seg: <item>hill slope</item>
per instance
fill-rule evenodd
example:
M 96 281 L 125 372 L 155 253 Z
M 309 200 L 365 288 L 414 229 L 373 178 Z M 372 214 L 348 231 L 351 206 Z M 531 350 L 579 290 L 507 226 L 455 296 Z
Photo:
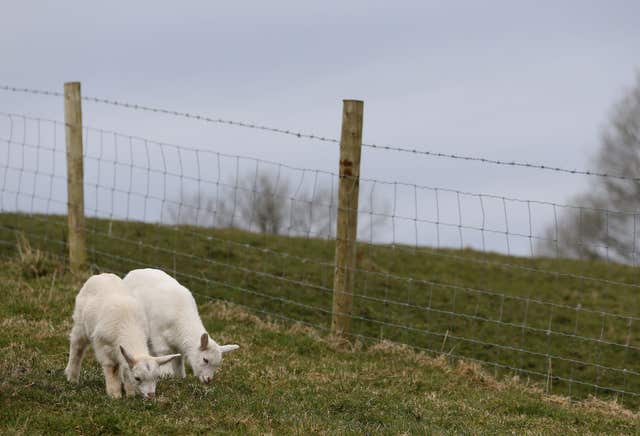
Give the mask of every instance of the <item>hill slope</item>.
M 204 323 L 214 337 L 224 342 L 238 342 L 242 349 L 228 356 L 211 386 L 202 385 L 192 378 L 160 381 L 156 401 L 144 402 L 139 399 L 110 400 L 106 397 L 101 372 L 90 354 L 85 361 L 79 386 L 68 385 L 63 374 L 67 356 L 67 340 L 74 297 L 80 283 L 60 271 L 55 262 L 39 257 L 37 262 L 1 261 L 0 266 L 0 425 L 3 434 L 29 434 L 59 432 L 94 434 L 101 432 L 190 433 L 214 431 L 239 433 L 364 433 L 487 432 L 584 433 L 588 432 L 635 433 L 640 427 L 640 419 L 612 404 L 592 402 L 572 405 L 562 398 L 547 396 L 519 382 L 498 382 L 475 366 L 467 364 L 450 365 L 443 359 L 434 359 L 387 343 L 359 350 L 343 349 L 307 327 L 283 325 L 257 318 L 234 306 L 220 303 L 201 304 Z
M 621 265 L 573 260 L 521 258 L 471 251 L 360 244 L 358 254 L 352 326 L 357 339 L 374 341 L 382 339 L 405 343 L 419 350 L 469 358 L 485 363 L 495 375 L 517 375 L 544 383 L 551 393 L 582 398 L 595 394 L 600 397 L 616 397 L 630 407 L 640 407 L 640 328 L 639 269 Z M 205 301 L 209 297 L 234 303 L 273 317 L 301 321 L 322 330 L 330 325 L 334 264 L 334 242 L 329 240 L 265 235 L 236 230 L 160 225 L 99 219 L 87 219 L 89 259 L 94 271 L 108 271 L 124 274 L 131 269 L 146 266 L 159 267 L 171 273 Z M 24 233 L 32 245 L 57 255 L 65 254 L 66 216 L 0 214 L 0 255 L 13 256 L 16 240 Z

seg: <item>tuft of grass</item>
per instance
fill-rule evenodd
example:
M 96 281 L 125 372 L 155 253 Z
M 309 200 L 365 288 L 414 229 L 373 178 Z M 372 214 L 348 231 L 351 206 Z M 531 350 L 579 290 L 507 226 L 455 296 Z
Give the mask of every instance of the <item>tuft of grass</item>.
M 537 385 L 514 379 L 498 380 L 476 364 L 452 361 L 442 356 L 436 358 L 389 341 L 353 349 L 337 345 L 319 331 L 300 324 L 291 324 L 256 316 L 233 304 L 212 302 L 199 306 L 203 322 L 215 340 L 240 343 L 241 349 L 227 355 L 212 385 L 203 385 L 193 378 L 160 380 L 156 401 L 143 402 L 140 398 L 113 400 L 105 396 L 103 376 L 90 351 L 84 362 L 79 385 L 69 384 L 64 377 L 73 304 L 80 285 L 69 273 L 25 277 L 8 268 L 8 261 L 0 262 L 0 434 L 21 434 L 79 433 L 83 434 L 118 433 L 171 434 L 179 433 L 286 434 L 354 434 L 497 433 L 575 434 L 594 433 L 630 434 L 639 432 L 640 417 L 617 403 L 591 399 L 579 404 L 547 395 Z
M 48 253 L 37 248 L 33 248 L 29 240 L 23 232 L 17 232 L 16 237 L 16 245 L 17 255 L 14 260 L 13 267 L 17 269 L 23 278 L 36 278 L 48 275 L 54 272 L 61 272 L 64 268 L 64 264 L 54 258 Z

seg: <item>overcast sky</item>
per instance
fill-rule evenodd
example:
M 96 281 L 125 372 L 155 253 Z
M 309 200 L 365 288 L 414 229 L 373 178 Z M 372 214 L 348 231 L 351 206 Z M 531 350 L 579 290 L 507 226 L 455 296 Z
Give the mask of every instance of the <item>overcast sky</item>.
M 5 4 L 0 15 L 0 84 L 61 91 L 64 81 L 82 81 L 83 94 L 339 137 L 342 98 L 365 100 L 364 141 L 369 142 L 574 168 L 589 168 L 611 108 L 633 82 L 640 63 L 640 3 L 636 1 L 441 1 L 378 1 L 156 2 L 21 1 Z M 84 120 L 89 125 L 168 142 L 267 159 L 313 169 L 337 171 L 337 149 L 335 145 L 88 103 L 84 103 Z M 584 177 L 501 167 L 365 149 L 361 174 L 366 177 L 528 199 L 566 202 L 588 184 Z M 0 111 L 63 119 L 61 99 L 0 92 Z M 542 210 L 534 218 L 536 235 L 553 215 Z M 516 208 L 508 212 L 515 225 L 527 226 L 528 217 Z M 409 193 L 398 196 L 409 214 L 416 213 Z M 470 206 L 463 212 L 465 223 L 476 220 L 478 212 Z M 427 197 L 418 199 L 421 210 L 433 207 Z M 450 211 L 454 222 L 457 209 Z

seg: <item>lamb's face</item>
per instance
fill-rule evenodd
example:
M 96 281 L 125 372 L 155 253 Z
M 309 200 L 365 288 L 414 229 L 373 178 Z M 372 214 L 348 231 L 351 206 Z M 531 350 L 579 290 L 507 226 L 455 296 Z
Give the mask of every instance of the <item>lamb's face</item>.
M 226 352 L 240 348 L 238 345 L 227 345 L 219 346 L 216 342 L 211 339 L 207 333 L 203 333 L 200 338 L 200 345 L 195 356 L 195 362 L 192 362 L 192 368 L 196 377 L 198 377 L 200 381 L 207 384 L 211 382 L 213 376 L 220 366 L 222 362 L 222 355 Z
M 211 382 L 213 376 L 221 364 L 222 362 L 222 355 L 217 346 L 212 345 L 204 350 L 198 350 L 198 364 L 196 368 L 194 368 L 194 374 L 198 377 L 200 381 L 207 384 Z
M 159 366 L 166 364 L 176 358 L 181 357 L 181 354 L 176 354 L 154 357 L 146 355 L 134 357 L 121 345 L 120 350 L 130 371 L 126 371 L 127 380 L 144 399 L 154 398 L 155 394 L 156 384 L 160 374 Z
M 129 372 L 130 383 L 135 387 L 137 393 L 138 393 L 145 399 L 153 398 L 155 396 L 156 384 L 160 374 L 159 366 L 155 359 L 151 357 L 137 360 L 136 362 Z

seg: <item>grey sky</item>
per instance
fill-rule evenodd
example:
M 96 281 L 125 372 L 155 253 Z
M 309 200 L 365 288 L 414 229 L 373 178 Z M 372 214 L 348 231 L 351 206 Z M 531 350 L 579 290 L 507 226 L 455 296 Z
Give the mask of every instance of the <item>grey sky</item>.
M 385 2 L 379 1 L 311 2 L 60 2 L 28 1 L 6 4 L 0 17 L 1 83 L 61 91 L 64 81 L 81 80 L 85 94 L 338 137 L 342 98 L 356 98 L 365 100 L 364 141 L 509 160 L 514 159 L 573 168 L 588 168 L 612 105 L 632 83 L 635 71 L 640 65 L 640 3 L 635 1 L 485 2 Z M 273 160 L 299 166 L 336 171 L 336 146 L 86 103 L 84 108 L 86 124 L 163 141 Z M 362 176 L 529 199 L 565 202 L 587 184 L 585 178 L 524 169 L 513 169 L 370 150 L 364 150 Z M 0 111 L 62 119 L 62 103 L 56 98 L 0 93 Z M 515 226 L 527 227 L 527 216 L 517 209 L 510 211 Z M 538 232 L 552 215 L 542 209 L 534 218 Z M 413 214 L 413 200 L 408 192 L 400 197 L 407 214 Z M 478 211 L 470 207 L 463 218 L 476 222 Z M 442 206 L 457 220 L 453 202 Z M 420 208 L 429 209 L 428 200 L 420 198 Z

